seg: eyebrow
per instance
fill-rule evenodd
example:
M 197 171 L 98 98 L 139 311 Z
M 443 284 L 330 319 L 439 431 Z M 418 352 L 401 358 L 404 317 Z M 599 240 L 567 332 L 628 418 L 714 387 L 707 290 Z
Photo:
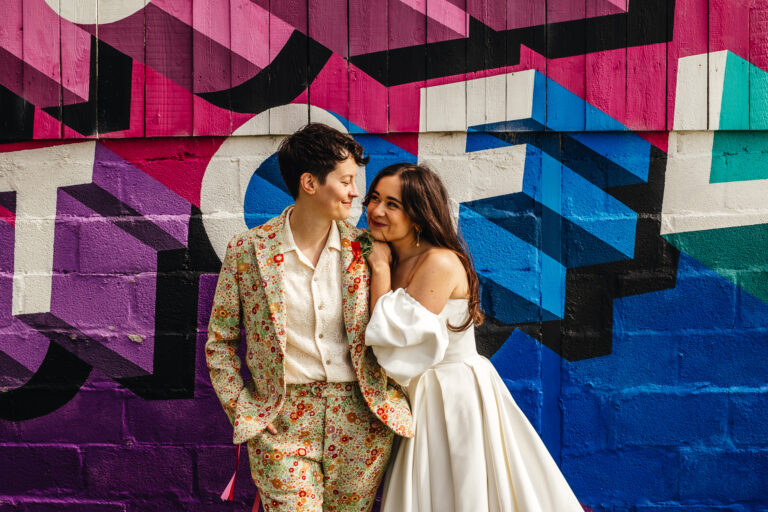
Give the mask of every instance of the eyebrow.
M 401 205 L 402 205 L 402 202 L 398 199 L 391 196 L 386 196 L 385 199 L 393 201 Z M 377 196 L 380 196 L 380 194 L 376 191 L 375 190 L 371 193 L 374 194 Z

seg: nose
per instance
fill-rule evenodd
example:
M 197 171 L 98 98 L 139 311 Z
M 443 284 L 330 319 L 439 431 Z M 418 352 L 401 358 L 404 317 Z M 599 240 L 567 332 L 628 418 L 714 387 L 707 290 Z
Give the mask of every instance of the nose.
M 368 204 L 368 211 L 367 213 L 369 218 L 380 217 L 382 214 L 383 202 L 373 202 Z
M 359 193 L 355 181 L 352 181 L 351 185 L 350 196 L 354 198 L 359 196 Z

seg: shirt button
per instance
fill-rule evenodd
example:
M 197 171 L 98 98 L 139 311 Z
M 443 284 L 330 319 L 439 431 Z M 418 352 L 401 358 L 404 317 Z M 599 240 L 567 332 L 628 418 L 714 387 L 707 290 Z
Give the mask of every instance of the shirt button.
M 333 362 L 329 359 L 327 360 L 326 361 L 326 365 L 329 365 Z
M 322 339 L 324 337 L 323 333 L 320 333 L 318 336 L 318 338 Z
M 319 304 L 317 309 L 319 310 L 323 310 L 324 306 L 321 304 Z

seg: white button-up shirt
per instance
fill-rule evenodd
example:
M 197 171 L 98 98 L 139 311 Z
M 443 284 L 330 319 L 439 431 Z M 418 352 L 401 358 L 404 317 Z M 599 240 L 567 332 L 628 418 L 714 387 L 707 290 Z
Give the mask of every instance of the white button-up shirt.
M 285 383 L 290 384 L 301 384 L 319 381 L 346 382 L 357 380 L 351 361 L 342 308 L 341 242 L 337 225 L 333 221 L 326 244 L 315 267 L 296 245 L 290 226 L 291 209 L 286 218 L 284 237 L 285 295 L 287 316 L 286 329 L 287 334 L 285 368 Z

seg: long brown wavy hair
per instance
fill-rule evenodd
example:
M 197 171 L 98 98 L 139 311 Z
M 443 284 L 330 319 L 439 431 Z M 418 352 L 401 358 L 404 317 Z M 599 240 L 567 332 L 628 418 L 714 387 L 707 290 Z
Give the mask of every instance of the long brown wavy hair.
M 384 168 L 374 177 L 364 201 L 364 205 L 368 205 L 372 194 L 381 178 L 397 175 L 401 181 L 401 197 L 404 210 L 412 222 L 421 229 L 420 238 L 437 247 L 446 248 L 454 252 L 459 258 L 466 272 L 469 286 L 468 313 L 469 318 L 460 326 L 447 325 L 449 329 L 455 332 L 466 330 L 469 326 L 482 324 L 484 316 L 480 306 L 480 295 L 479 280 L 475 270 L 472 258 L 466 243 L 454 223 L 450 212 L 449 199 L 446 189 L 438 175 L 427 166 L 405 163 L 397 163 Z

